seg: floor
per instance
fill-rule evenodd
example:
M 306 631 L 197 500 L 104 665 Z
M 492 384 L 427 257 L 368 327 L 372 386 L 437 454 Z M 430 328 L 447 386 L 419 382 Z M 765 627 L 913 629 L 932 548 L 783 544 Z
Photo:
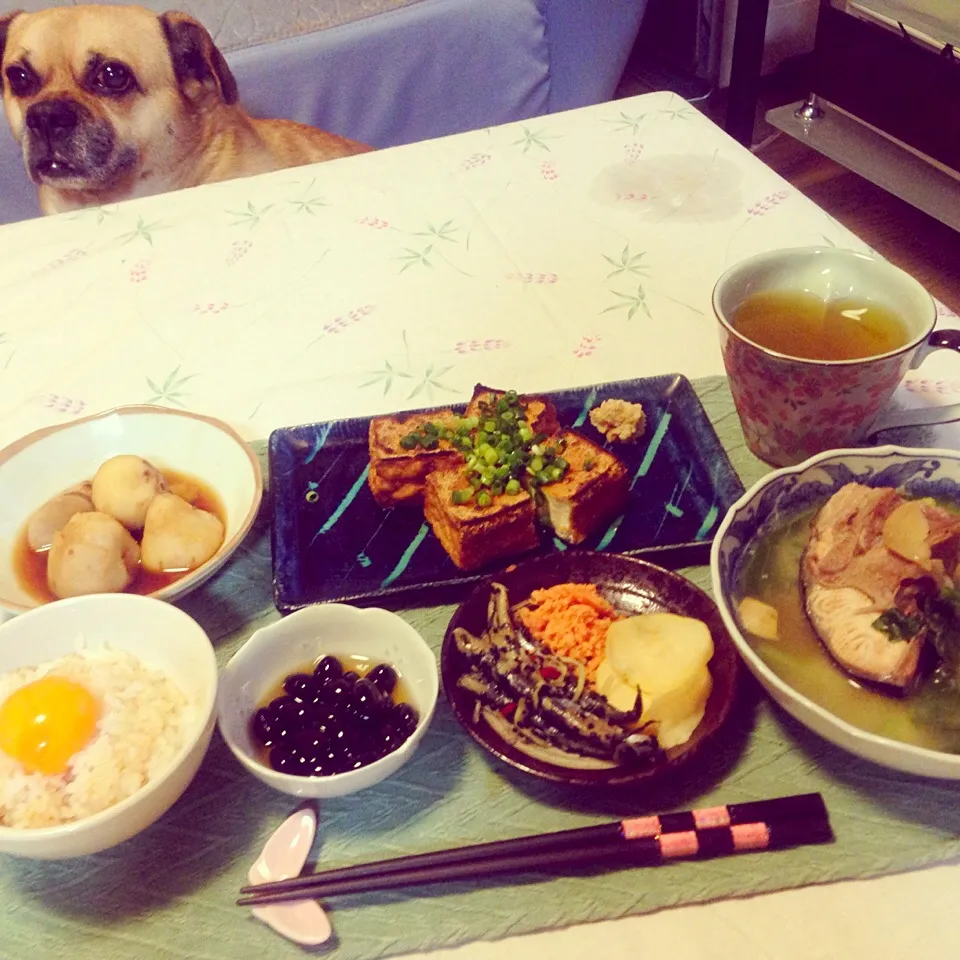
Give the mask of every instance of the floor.
M 777 132 L 763 121 L 765 110 L 803 98 L 789 65 L 776 75 L 766 78 L 754 132 L 753 152 L 794 186 L 890 261 L 912 274 L 936 298 L 960 314 L 960 234 L 787 135 Z M 671 89 L 688 99 L 718 123 L 723 124 L 723 96 L 709 91 L 706 84 L 662 65 L 649 66 L 632 60 L 625 72 L 616 96 L 631 96 L 659 89 Z

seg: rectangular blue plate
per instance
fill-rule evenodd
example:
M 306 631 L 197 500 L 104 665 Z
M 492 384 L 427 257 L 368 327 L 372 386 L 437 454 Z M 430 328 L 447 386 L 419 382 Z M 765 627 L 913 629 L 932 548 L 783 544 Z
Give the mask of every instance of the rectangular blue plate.
M 273 503 L 272 540 L 275 603 L 282 613 L 321 601 L 366 602 L 398 606 L 461 600 L 465 587 L 491 571 L 462 572 L 451 562 L 417 507 L 382 509 L 374 500 L 367 483 L 369 418 L 359 418 L 278 429 L 271 434 L 269 444 L 270 489 Z M 610 448 L 628 468 L 632 489 L 624 514 L 583 543 L 582 548 L 636 555 L 661 563 L 706 563 L 713 533 L 728 508 L 744 491 L 689 381 L 678 374 L 591 386 L 545 394 L 555 403 L 561 423 Z M 643 404 L 647 419 L 646 431 L 638 443 L 607 445 L 586 418 L 590 409 L 611 396 Z M 545 532 L 541 535 L 541 551 L 572 549 Z

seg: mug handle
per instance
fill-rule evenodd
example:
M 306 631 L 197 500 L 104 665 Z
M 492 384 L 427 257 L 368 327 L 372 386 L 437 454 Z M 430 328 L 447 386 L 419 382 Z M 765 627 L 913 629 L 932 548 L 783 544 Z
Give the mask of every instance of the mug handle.
M 879 432 L 890 429 L 934 425 L 960 420 L 960 403 L 918 409 L 881 411 L 867 432 L 865 439 L 871 439 Z M 960 329 L 940 329 L 932 331 L 920 345 L 910 365 L 910 370 L 917 369 L 932 352 L 939 349 L 949 349 L 960 354 Z

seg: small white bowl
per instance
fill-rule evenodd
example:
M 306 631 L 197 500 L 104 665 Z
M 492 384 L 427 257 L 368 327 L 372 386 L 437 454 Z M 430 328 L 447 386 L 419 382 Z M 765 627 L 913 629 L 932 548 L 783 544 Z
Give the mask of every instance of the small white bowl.
M 100 594 L 55 601 L 14 618 L 0 626 L 0 674 L 30 665 L 40 665 L 76 651 L 80 637 L 90 649 L 104 646 L 113 650 L 130 652 L 145 664 L 166 674 L 187 697 L 190 713 L 185 730 L 185 741 L 167 769 L 125 800 L 94 815 L 60 826 L 25 829 L 0 826 L 0 852 L 36 859 L 62 859 L 93 853 L 112 847 L 147 828 L 171 807 L 194 778 L 209 745 L 215 720 L 217 669 L 214 651 L 205 631 L 188 615 L 173 605 L 135 594 Z
M 91 479 L 101 464 L 116 454 L 135 454 L 149 460 L 161 469 L 168 468 L 196 477 L 217 493 L 226 511 L 224 544 L 212 558 L 192 572 L 149 596 L 174 601 L 210 578 L 234 552 L 254 522 L 262 496 L 262 476 L 257 456 L 232 428 L 221 421 L 196 414 L 150 405 L 121 407 L 75 421 L 33 432 L 0 450 L 0 594 L 0 608 L 15 614 L 42 605 L 18 579 L 14 565 L 14 550 L 18 534 L 34 509 L 72 485 Z
M 838 747 L 887 767 L 914 774 L 945 779 L 960 779 L 960 755 L 929 749 L 871 733 L 839 717 L 793 688 L 765 663 L 742 633 L 736 610 L 739 599 L 739 578 L 757 536 L 822 503 L 847 482 L 904 489 L 913 496 L 938 496 L 960 503 L 960 452 L 955 450 L 902 448 L 890 445 L 872 448 L 842 449 L 823 452 L 795 466 L 777 469 L 760 480 L 732 506 L 719 527 L 711 551 L 712 590 L 723 620 L 748 668 L 775 701 L 794 718 Z
M 218 700 L 218 725 L 226 743 L 242 765 L 264 783 L 284 793 L 303 798 L 329 798 L 352 793 L 372 785 L 395 773 L 413 755 L 433 716 L 439 688 L 437 658 L 418 632 L 398 615 L 379 608 L 358 608 L 343 604 L 329 603 L 306 607 L 254 633 L 221 672 Z M 337 656 L 358 655 L 393 666 L 399 674 L 420 717 L 415 731 L 397 750 L 359 769 L 327 776 L 303 777 L 274 771 L 256 758 L 256 749 L 250 737 L 250 721 L 261 701 L 284 677 L 327 654 Z

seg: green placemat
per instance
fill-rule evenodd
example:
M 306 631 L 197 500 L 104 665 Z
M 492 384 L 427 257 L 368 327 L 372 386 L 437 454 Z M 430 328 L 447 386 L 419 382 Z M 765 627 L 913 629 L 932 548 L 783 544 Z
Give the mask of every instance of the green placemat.
M 902 775 L 843 753 L 801 727 L 772 705 L 751 681 L 746 684 L 742 707 L 715 754 L 682 782 L 635 796 L 598 797 L 524 778 L 493 762 L 463 734 L 443 701 L 416 757 L 394 777 L 367 791 L 323 804 L 313 856 L 332 865 L 589 824 L 636 814 L 820 790 L 826 799 L 838 840 L 832 845 L 647 869 L 485 887 L 468 883 L 338 901 L 332 916 L 338 940 L 319 952 L 342 960 L 385 956 L 656 910 L 661 907 L 842 879 L 880 875 L 947 860 L 960 852 L 958 784 Z M 270 833 L 295 806 L 294 800 L 275 793 L 244 773 L 216 734 L 207 758 L 187 793 L 162 820 L 138 837 L 105 854 L 54 864 L 0 857 L 0 956 L 19 959 L 69 954 L 75 958 L 203 958 L 209 960 L 300 956 L 303 951 L 279 938 L 232 903 L 248 869 Z M 268 530 L 263 519 L 238 556 L 216 580 L 182 604 L 213 636 L 223 663 L 258 625 L 277 618 L 271 602 Z M 767 470 L 746 451 L 724 379 L 714 377 L 694 384 L 741 477 L 748 486 Z M 403 613 L 437 649 L 453 607 L 440 607 Z M 707 567 L 683 571 L 697 584 L 708 588 Z

